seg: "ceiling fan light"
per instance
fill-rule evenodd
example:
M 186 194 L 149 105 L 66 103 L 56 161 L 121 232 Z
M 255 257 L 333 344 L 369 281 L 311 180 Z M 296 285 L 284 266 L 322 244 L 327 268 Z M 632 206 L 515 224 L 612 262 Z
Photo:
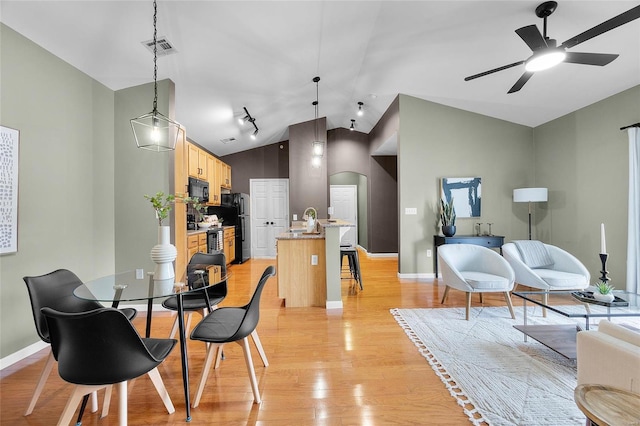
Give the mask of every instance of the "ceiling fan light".
M 536 54 L 534 54 L 531 58 L 527 60 L 525 67 L 526 71 L 531 72 L 535 72 L 545 70 L 553 67 L 564 61 L 566 57 L 566 53 L 562 50 L 558 49 L 546 51 Z

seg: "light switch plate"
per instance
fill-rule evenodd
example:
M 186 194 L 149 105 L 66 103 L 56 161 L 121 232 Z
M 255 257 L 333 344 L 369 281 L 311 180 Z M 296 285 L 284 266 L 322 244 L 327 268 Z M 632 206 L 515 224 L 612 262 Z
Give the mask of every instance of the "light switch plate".
M 417 208 L 405 208 L 405 214 L 408 215 L 417 215 Z
M 142 269 L 136 269 L 136 279 L 144 279 L 144 270 Z
M 298 214 L 293 214 L 293 221 L 297 221 L 298 220 L 297 215 Z
M 311 255 L 311 265 L 318 265 L 318 255 Z

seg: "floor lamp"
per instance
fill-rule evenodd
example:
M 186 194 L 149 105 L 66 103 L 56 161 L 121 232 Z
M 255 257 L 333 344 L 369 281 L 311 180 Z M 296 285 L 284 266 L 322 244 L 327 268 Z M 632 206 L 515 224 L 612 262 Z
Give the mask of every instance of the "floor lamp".
M 548 188 L 521 188 L 519 189 L 514 189 L 513 194 L 514 202 L 528 202 L 528 222 L 529 240 L 531 240 L 532 228 L 532 209 L 531 202 L 546 202 L 548 199 Z

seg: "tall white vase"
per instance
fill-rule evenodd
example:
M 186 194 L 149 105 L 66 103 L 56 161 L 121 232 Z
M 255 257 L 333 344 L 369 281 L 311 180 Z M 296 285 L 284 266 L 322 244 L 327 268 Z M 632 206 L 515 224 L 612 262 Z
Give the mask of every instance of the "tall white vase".
M 159 226 L 158 231 L 158 244 L 153 247 L 151 251 L 151 259 L 157 264 L 154 273 L 154 280 L 164 280 L 173 279 L 175 275 L 173 267 L 173 262 L 177 256 L 177 251 L 175 246 L 170 243 L 170 226 Z

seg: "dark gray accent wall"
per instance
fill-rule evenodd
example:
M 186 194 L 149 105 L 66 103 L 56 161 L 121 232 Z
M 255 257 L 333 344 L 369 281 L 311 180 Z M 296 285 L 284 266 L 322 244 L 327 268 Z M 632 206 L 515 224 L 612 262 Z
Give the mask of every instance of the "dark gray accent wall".
M 289 167 L 290 215 L 297 214 L 300 218 L 307 207 L 313 207 L 317 210 L 319 218 L 327 218 L 328 196 L 327 153 L 323 156 L 321 167 L 317 168 L 311 167 L 312 149 L 312 143 L 316 136 L 316 120 L 318 138 L 326 143 L 326 117 L 289 126 Z
M 368 251 L 372 253 L 398 253 L 398 200 L 397 177 L 397 156 L 375 156 L 370 158 L 369 201 L 369 231 L 368 240 L 369 244 Z
M 376 156 L 368 157 L 370 172 L 368 185 L 369 184 L 368 250 L 372 253 L 397 253 L 399 246 L 398 182 L 397 177 L 397 156 Z M 369 134 L 369 149 L 371 153 L 395 134 L 398 134 L 400 109 L 399 97 L 396 97 L 387 110 Z
M 327 134 L 328 140 L 328 162 L 327 166 L 329 176 L 343 172 L 355 172 L 367 176 L 369 173 L 369 164 L 368 160 L 369 152 L 369 139 L 367 134 L 342 128 L 329 130 Z
M 221 157 L 219 158 L 231 167 L 232 175 L 232 192 L 250 193 L 250 179 L 266 179 L 289 178 L 289 142 L 285 141 Z

